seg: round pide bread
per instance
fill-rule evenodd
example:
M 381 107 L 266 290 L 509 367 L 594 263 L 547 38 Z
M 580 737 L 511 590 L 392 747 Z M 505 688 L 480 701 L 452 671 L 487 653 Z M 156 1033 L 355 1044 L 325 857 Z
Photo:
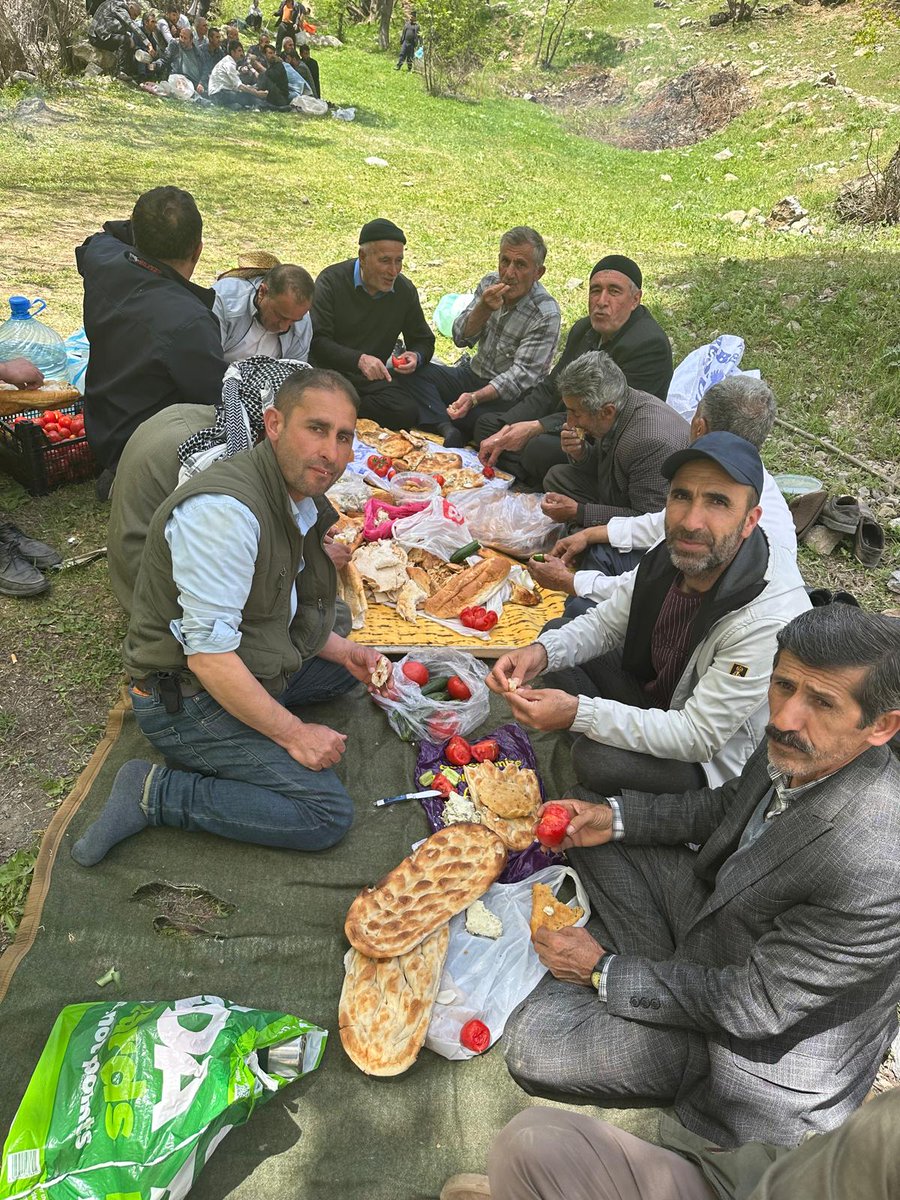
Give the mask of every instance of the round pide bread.
M 352 903 L 345 922 L 345 933 L 350 944 L 361 953 L 375 959 L 384 959 L 407 953 L 452 917 L 480 897 L 501 874 L 507 862 L 507 848 L 495 833 L 477 823 L 458 823 L 434 833 L 375 886 L 363 890 Z

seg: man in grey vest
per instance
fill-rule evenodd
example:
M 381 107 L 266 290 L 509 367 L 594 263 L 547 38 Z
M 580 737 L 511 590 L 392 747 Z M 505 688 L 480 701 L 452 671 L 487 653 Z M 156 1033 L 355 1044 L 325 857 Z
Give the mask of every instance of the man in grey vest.
M 351 459 L 358 398 L 352 386 L 335 372 L 304 370 L 287 378 L 264 417 L 265 437 L 259 444 L 188 479 L 159 507 L 148 529 L 123 654 L 136 720 L 143 733 L 165 759 L 165 767 L 136 759 L 120 768 L 102 814 L 72 849 L 74 859 L 86 867 L 96 864 L 118 842 L 152 824 L 199 830 L 258 844 L 306 850 L 325 849 L 343 838 L 353 819 L 352 802 L 333 770 L 343 755 L 347 735 L 299 719 L 289 709 L 340 695 L 360 681 L 370 685 L 380 654 L 334 634 L 336 570 L 322 543 L 337 514 L 323 497 Z

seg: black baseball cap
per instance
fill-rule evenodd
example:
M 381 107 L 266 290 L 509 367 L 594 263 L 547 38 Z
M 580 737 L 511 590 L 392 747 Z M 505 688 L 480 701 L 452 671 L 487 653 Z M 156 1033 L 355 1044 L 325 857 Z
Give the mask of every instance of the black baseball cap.
M 670 481 L 681 466 L 696 459 L 707 459 L 716 463 L 736 482 L 753 487 L 760 496 L 764 485 L 764 468 L 757 448 L 748 441 L 730 432 L 716 431 L 702 436 L 685 449 L 674 453 L 665 460 L 661 468 L 662 475 Z

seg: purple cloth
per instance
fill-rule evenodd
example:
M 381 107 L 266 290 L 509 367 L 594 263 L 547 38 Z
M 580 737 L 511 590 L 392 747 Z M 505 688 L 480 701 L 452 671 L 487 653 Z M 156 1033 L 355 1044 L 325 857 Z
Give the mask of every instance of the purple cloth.
M 536 771 L 542 803 L 547 802 L 543 783 L 537 770 L 537 760 L 528 735 L 514 721 L 474 740 L 496 739 L 500 748 L 500 763 L 504 759 L 512 759 Z M 547 850 L 536 841 L 528 849 L 510 852 L 507 865 L 497 882 L 504 883 L 520 882 L 545 867 L 566 861 L 563 855 Z M 423 786 L 420 782 L 421 775 L 431 770 L 436 773 L 446 766 L 451 766 L 442 755 L 448 742 L 434 743 L 424 740 L 419 743 L 415 785 L 417 789 Z M 442 817 L 444 802 L 442 798 L 426 798 L 421 801 L 432 833 L 444 828 Z M 468 799 L 468 789 L 464 777 L 456 790 Z M 461 768 L 453 768 L 461 773 Z

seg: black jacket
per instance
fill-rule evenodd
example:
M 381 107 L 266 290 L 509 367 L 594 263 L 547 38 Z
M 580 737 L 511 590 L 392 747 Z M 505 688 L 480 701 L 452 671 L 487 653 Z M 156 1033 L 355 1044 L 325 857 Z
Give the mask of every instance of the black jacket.
M 573 325 L 567 338 L 563 352 L 551 373 L 524 396 L 506 415 L 508 424 L 539 419 L 548 433 L 557 433 L 565 422 L 565 411 L 561 403 L 557 383 L 560 372 L 571 362 L 585 353 L 601 349 L 606 351 L 623 372 L 630 387 L 637 391 L 644 391 L 665 401 L 673 370 L 672 352 L 667 335 L 645 307 L 639 304 L 622 328 L 606 344 L 601 346 L 599 334 L 592 329 L 589 317 L 582 318 Z
M 189 282 L 164 263 L 139 255 L 133 248 L 130 222 L 107 222 L 102 233 L 91 236 L 75 251 L 77 267 L 84 280 L 84 327 L 91 346 L 84 403 L 86 437 L 102 466 L 114 469 L 130 435 L 145 419 L 174 403 L 216 404 L 219 400 L 225 367 L 218 322 L 212 311 L 214 292 Z

